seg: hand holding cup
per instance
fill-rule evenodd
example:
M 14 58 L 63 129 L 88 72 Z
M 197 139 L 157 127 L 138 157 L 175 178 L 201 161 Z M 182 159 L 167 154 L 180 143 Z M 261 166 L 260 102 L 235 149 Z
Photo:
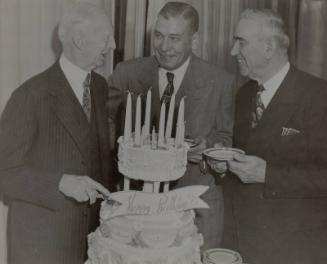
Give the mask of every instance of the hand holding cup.
M 237 154 L 243 155 L 246 154 L 242 150 L 234 148 L 224 147 L 219 146 L 212 148 L 206 149 L 203 153 L 207 163 L 210 167 L 212 169 L 218 173 L 223 174 L 227 171 L 228 167 L 228 161 L 232 160 L 234 159 L 234 155 Z

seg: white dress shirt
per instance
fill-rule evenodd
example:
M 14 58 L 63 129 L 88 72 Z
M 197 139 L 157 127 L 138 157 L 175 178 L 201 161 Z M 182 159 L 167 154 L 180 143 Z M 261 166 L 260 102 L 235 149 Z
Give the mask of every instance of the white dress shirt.
M 62 70 L 65 76 L 73 90 L 77 98 L 81 105 L 83 104 L 83 90 L 84 92 L 83 82 L 85 81 L 86 77 L 89 72 L 86 71 L 80 68 L 72 63 L 62 54 L 59 60 L 59 63 Z
M 290 68 L 290 64 L 288 61 L 280 70 L 280 71 L 267 81 L 266 82 L 262 84 L 265 89 L 261 94 L 261 99 L 266 109 L 284 79 Z
M 172 71 L 167 70 L 163 68 L 159 68 L 159 92 L 160 98 L 161 98 L 166 87 L 168 83 L 168 80 L 166 74 L 168 72 L 170 72 L 174 74 L 173 85 L 174 83 L 174 94 L 176 94 L 178 90 L 179 89 L 185 74 L 190 62 L 190 56 L 180 67 Z

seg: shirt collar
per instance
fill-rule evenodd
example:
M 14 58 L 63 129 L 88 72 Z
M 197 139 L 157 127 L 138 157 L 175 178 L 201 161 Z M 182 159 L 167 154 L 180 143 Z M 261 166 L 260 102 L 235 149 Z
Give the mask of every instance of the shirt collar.
M 61 68 L 67 78 L 76 82 L 83 84 L 84 80 L 85 80 L 87 75 L 89 72 L 86 71 L 80 68 L 71 62 L 66 58 L 64 54 L 62 54 L 59 61 Z
M 188 58 L 181 66 L 174 70 L 168 70 L 161 67 L 159 67 L 159 91 L 161 96 L 166 85 L 167 81 L 166 73 L 169 72 L 173 73 L 174 75 L 174 81 L 173 79 L 174 87 L 174 93 L 176 94 L 181 84 L 187 69 L 190 63 L 191 57 L 190 55 Z
M 187 60 L 178 68 L 172 71 L 164 70 L 167 72 L 171 72 L 175 74 L 173 75 L 180 77 L 184 77 L 184 75 L 190 62 L 190 55 Z
M 284 79 L 290 68 L 290 64 L 288 61 L 274 76 L 264 83 L 263 84 L 265 90 L 269 90 L 276 89 L 276 91 Z
M 71 62 L 62 54 L 59 60 L 59 63 L 62 70 L 69 84 L 77 98 L 81 105 L 82 105 L 83 101 L 83 84 L 85 80 L 88 73 L 88 72 L 82 69 L 75 65 Z

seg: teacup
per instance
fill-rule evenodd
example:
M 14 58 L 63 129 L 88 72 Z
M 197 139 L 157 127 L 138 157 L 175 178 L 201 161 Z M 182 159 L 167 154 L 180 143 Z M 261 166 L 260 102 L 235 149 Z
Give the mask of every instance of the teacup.
M 217 172 L 221 174 L 224 174 L 227 170 L 227 161 L 233 160 L 236 153 L 237 154 L 245 154 L 245 152 L 239 149 L 235 148 L 222 147 L 218 147 L 216 148 L 210 148 L 203 151 L 204 161 L 202 165 L 204 167 L 206 167 L 206 163 L 208 163 L 211 168 Z

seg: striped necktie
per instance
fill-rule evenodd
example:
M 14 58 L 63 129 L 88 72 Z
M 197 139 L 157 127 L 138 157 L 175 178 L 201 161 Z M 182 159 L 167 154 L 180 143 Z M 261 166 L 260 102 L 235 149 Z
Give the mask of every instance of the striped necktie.
M 83 95 L 83 99 L 82 106 L 85 114 L 87 118 L 88 122 L 90 122 L 91 118 L 91 96 L 90 89 L 91 77 L 91 73 L 88 73 L 83 83 L 83 90 L 84 88 Z
M 254 110 L 252 113 L 252 120 L 251 124 L 252 128 L 256 127 L 258 125 L 259 121 L 261 118 L 265 109 L 265 107 L 262 101 L 261 96 L 262 92 L 266 89 L 261 85 L 258 85 L 257 91 L 254 102 Z

